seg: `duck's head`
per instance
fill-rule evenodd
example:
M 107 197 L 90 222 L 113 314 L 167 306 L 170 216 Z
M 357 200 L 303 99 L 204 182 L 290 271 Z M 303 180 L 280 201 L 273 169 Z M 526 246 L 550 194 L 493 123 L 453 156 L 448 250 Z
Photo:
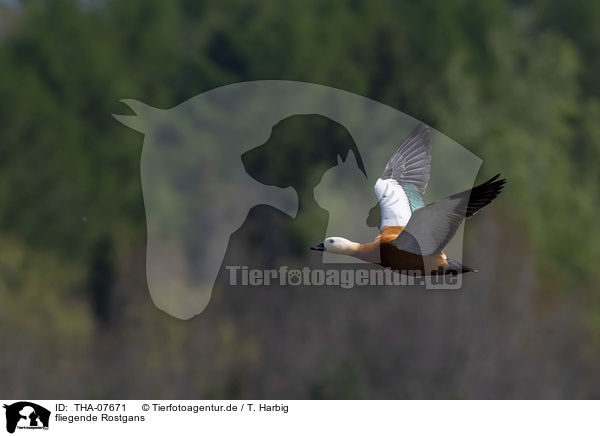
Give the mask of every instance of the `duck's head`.
M 313 250 L 321 251 L 325 251 L 338 254 L 348 255 L 352 255 L 356 254 L 361 244 L 356 243 L 344 238 L 340 237 L 327 237 L 323 242 L 317 245 L 309 248 Z

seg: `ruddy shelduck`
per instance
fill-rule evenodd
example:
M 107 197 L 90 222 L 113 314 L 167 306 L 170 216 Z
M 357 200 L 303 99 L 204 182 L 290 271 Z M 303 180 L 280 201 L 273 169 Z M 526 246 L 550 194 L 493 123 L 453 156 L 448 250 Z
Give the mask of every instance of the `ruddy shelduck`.
M 388 162 L 382 175 L 377 181 L 374 188 L 381 212 L 381 221 L 380 232 L 373 242 L 365 243 L 357 243 L 341 237 L 328 237 L 321 243 L 310 249 L 351 256 L 395 270 L 417 272 L 428 274 L 438 273 L 453 274 L 478 271 L 447 257 L 443 250 L 455 234 L 463 220 L 472 216 L 495 199 L 502 189 L 507 180 L 499 178 L 500 174 L 475 187 L 437 201 L 426 206 L 422 198 L 429 180 L 431 157 L 431 129 L 423 124 L 419 124 L 413 132 L 401 145 Z

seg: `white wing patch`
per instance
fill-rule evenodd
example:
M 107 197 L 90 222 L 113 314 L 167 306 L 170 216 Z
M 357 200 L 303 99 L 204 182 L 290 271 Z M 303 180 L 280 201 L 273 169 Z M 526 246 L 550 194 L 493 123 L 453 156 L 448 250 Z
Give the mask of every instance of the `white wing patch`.
M 412 214 L 408 198 L 401 185 L 395 179 L 383 179 L 379 178 L 376 183 L 374 189 L 379 201 L 381 213 L 381 229 L 385 226 L 406 226 Z

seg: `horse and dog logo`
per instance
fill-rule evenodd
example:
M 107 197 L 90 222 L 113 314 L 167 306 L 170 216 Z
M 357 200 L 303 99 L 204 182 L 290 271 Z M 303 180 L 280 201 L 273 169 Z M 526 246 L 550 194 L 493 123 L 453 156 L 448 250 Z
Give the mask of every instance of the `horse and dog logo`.
M 45 408 L 32 402 L 22 401 L 7 405 L 2 405 L 6 410 L 6 430 L 10 433 L 14 433 L 16 429 L 48 429 L 50 416 L 51 412 Z
M 176 318 L 188 319 L 202 312 L 207 306 L 223 265 L 232 234 L 242 227 L 251 210 L 260 205 L 268 206 L 279 218 L 297 222 L 299 228 L 320 230 L 317 240 L 327 235 L 343 235 L 353 241 L 372 241 L 378 233 L 372 211 L 378 200 L 373 189 L 391 154 L 418 124 L 417 120 L 384 104 L 341 90 L 309 83 L 269 80 L 234 84 L 208 91 L 169 109 L 159 109 L 134 100 L 122 100 L 135 115 L 114 115 L 117 120 L 144 135 L 140 169 L 147 228 L 146 272 L 149 291 L 155 305 Z M 432 176 L 427 186 L 426 201 L 453 194 L 472 186 L 482 161 L 463 147 L 433 129 L 432 165 L 426 168 Z M 325 135 L 327 129 L 314 129 L 302 137 L 300 148 L 293 142 L 303 130 L 297 125 L 309 115 L 322 118 L 344 132 L 343 140 Z M 462 225 L 453 241 L 443 252 L 460 261 L 462 257 Z M 329 214 L 322 229 L 315 222 L 316 218 L 307 211 L 314 201 Z M 324 250 L 321 254 L 323 264 L 346 263 L 350 260 Z M 302 182 L 315 188 L 304 196 L 296 176 L 298 167 L 307 172 Z M 255 246 L 236 252 L 239 259 L 255 259 Z M 281 253 L 285 241 L 265 237 L 273 247 L 272 252 Z M 265 177 L 260 168 L 272 169 L 272 177 Z M 329 153 L 334 151 L 340 156 L 338 163 Z M 310 160 L 312 165 L 301 165 L 304 159 Z M 446 289 L 458 289 L 459 282 Z M 339 149 L 330 145 L 339 143 Z

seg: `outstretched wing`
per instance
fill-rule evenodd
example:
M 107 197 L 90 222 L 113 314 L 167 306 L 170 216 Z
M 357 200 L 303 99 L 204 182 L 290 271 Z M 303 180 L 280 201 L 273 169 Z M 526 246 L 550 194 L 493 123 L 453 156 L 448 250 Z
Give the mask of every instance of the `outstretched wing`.
M 421 196 L 425 191 L 430 175 L 431 149 L 431 129 L 421 122 L 411 134 L 400 146 L 388 162 L 380 179 L 393 179 L 401 183 L 407 183 L 415 185 Z
M 381 229 L 385 226 L 404 226 L 408 223 L 413 211 L 424 206 L 422 195 L 426 188 L 429 179 L 431 156 L 431 129 L 424 124 L 420 123 L 411 134 L 400 146 L 388 162 L 382 175 L 375 185 L 375 192 L 378 198 L 381 211 Z
M 464 191 L 435 202 L 414 212 L 404 230 L 392 243 L 401 250 L 421 255 L 439 254 L 452 238 L 463 220 L 470 217 L 487 205 L 500 193 L 507 179 L 498 180 L 499 174 L 471 190 Z

